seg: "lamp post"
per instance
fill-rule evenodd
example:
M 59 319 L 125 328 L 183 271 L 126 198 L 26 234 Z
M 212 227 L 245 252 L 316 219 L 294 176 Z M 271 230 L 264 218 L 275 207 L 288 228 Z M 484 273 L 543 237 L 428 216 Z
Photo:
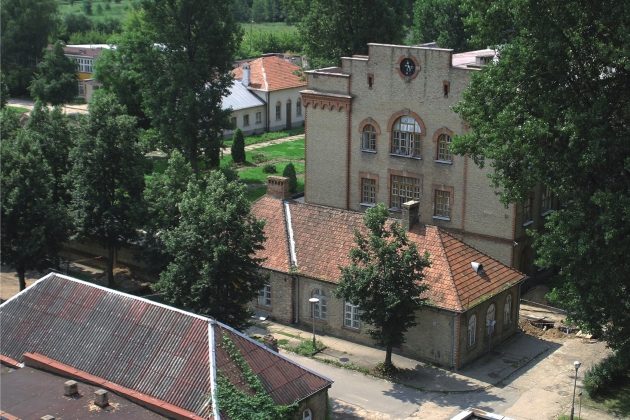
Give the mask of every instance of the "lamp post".
M 313 334 L 312 342 L 313 344 L 313 351 L 315 351 L 316 347 L 315 325 L 314 309 L 316 303 L 319 303 L 320 299 L 314 297 L 309 299 L 310 304 L 311 302 L 312 312 Z
M 574 364 L 575 372 L 573 395 L 572 405 L 570 417 L 571 420 L 574 420 L 574 409 L 575 401 L 576 387 L 577 381 L 578 371 L 581 365 L 582 364 L 578 361 L 574 361 L 573 366 Z

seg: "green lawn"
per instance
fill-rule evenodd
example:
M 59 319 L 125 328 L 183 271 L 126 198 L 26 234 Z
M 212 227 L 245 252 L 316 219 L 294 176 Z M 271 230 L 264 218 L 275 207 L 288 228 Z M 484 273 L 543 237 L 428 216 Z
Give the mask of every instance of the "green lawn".
M 12 105 L 7 105 L 6 108 L 8 112 L 14 113 L 20 115 L 25 113 L 29 111 L 29 109 L 23 107 Z
M 297 135 L 304 134 L 304 127 L 300 127 L 289 130 L 284 130 L 264 133 L 257 135 L 246 136 L 244 139 L 246 145 L 251 145 L 287 137 Z M 232 142 L 232 138 L 228 138 L 224 140 L 224 145 L 227 147 L 231 147 Z
M 608 412 L 610 414 L 618 418 L 630 418 L 630 378 L 628 378 L 623 385 L 612 391 L 607 395 L 599 398 L 591 399 L 585 392 L 582 403 L 585 406 Z
M 61 15 L 72 14 L 70 13 L 87 15 L 93 22 L 102 21 L 108 19 L 114 19 L 122 22 L 126 16 L 133 8 L 133 0 L 121 0 L 120 2 L 100 0 L 92 0 L 92 16 L 86 14 L 84 8 L 82 1 L 59 1 L 59 10 Z
M 262 23 L 240 23 L 242 28 L 244 32 L 253 31 L 258 31 L 269 32 L 274 34 L 285 33 L 297 32 L 297 27 L 281 22 L 270 22 L 266 23 Z

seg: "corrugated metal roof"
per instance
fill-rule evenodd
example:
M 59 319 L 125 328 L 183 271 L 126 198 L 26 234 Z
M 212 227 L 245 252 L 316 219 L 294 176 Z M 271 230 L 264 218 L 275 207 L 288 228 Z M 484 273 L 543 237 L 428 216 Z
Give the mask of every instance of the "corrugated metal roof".
M 231 86 L 229 95 L 222 99 L 222 108 L 225 109 L 231 108 L 233 110 L 237 110 L 256 107 L 265 105 L 264 101 L 250 91 L 239 81 L 235 80 L 232 86 Z
M 288 404 L 301 400 L 330 385 L 330 381 L 289 361 L 234 330 L 211 319 L 57 274 L 50 274 L 17 295 L 0 305 L 0 354 L 22 362 L 24 352 L 38 353 L 67 365 L 206 417 L 212 416 L 211 359 L 209 355 L 211 342 L 215 344 L 216 367 L 242 389 L 248 388 L 236 366 L 220 347 L 220 337 L 226 334 L 233 340 L 254 371 L 259 375 L 267 390 L 277 403 Z M 290 380 L 280 379 L 282 373 L 290 372 Z M 209 340 L 212 332 L 219 338 Z

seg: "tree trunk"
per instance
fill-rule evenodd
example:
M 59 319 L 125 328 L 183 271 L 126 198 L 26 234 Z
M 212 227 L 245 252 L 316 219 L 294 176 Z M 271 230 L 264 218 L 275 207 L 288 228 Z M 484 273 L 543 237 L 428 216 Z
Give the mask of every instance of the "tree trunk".
M 387 370 L 388 370 L 393 366 L 392 359 L 392 352 L 393 348 L 392 345 L 387 345 L 386 348 L 386 356 L 384 364 L 384 368 Z
M 106 272 L 107 278 L 107 286 L 111 288 L 115 287 L 114 286 L 114 272 L 113 274 L 114 265 L 115 247 L 110 245 L 108 248 L 108 256 Z
M 24 266 L 19 266 L 18 268 L 17 266 L 17 271 L 19 282 L 19 290 L 21 291 L 25 289 L 26 288 L 25 277 L 25 270 Z

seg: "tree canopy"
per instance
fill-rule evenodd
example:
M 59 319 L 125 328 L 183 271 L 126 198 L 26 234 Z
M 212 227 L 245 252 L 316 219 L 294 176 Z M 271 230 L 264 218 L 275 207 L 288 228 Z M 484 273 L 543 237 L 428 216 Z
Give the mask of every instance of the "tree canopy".
M 61 42 L 56 42 L 52 48 L 45 53 L 43 59 L 37 66 L 37 72 L 34 79 L 31 84 L 29 89 L 33 97 L 46 103 L 57 105 L 67 103 L 76 97 L 78 93 L 78 88 L 76 78 L 76 69 L 75 64 L 72 60 L 65 56 Z
M 413 36 L 415 42 L 422 43 L 426 43 L 435 41 L 440 48 L 452 48 L 457 52 L 466 51 L 469 47 L 468 39 L 469 35 L 464 23 L 465 17 L 465 12 L 462 7 L 462 0 L 416 0 L 414 5 Z
M 140 225 L 143 214 L 142 194 L 144 189 L 143 158 L 137 143 L 137 132 L 135 119 L 125 113 L 124 107 L 118 103 L 113 95 L 97 92 L 89 106 L 90 114 L 79 135 L 77 144 L 71 153 L 72 166 L 71 177 L 73 183 L 71 209 L 77 232 L 79 237 L 88 237 L 98 240 L 108 251 L 107 281 L 109 286 L 113 286 L 113 266 L 115 251 L 136 236 L 136 230 Z
M 57 253 L 66 237 L 65 210 L 53 200 L 53 176 L 40 148 L 38 140 L 30 130 L 19 129 L 12 138 L 3 138 L 0 150 L 0 159 L 2 163 L 0 188 L 2 192 L 1 209 L 1 247 L 2 263 L 16 268 L 20 290 L 25 288 L 25 270 L 44 267 Z
M 471 155 L 476 162 L 491 165 L 493 183 L 502 189 L 502 197 L 507 202 L 520 201 L 536 185 L 546 186 L 559 200 L 561 208 L 546 218 L 544 230 L 534 234 L 538 265 L 558 268 L 562 286 L 556 291 L 557 301 L 568 309 L 571 317 L 587 329 L 605 338 L 611 347 L 626 355 L 630 354 L 630 261 L 627 256 L 630 251 L 630 104 L 626 97 L 630 89 L 630 33 L 628 29 L 630 11 L 625 4 L 610 0 L 595 2 L 580 0 L 561 2 L 546 0 L 516 0 L 509 3 L 514 22 L 485 22 L 486 25 L 512 26 L 516 31 L 510 42 L 501 48 L 499 61 L 475 75 L 457 110 L 470 126 L 470 132 L 454 140 L 454 151 Z
M 230 181 L 219 171 L 213 171 L 199 181 L 190 183 L 180 205 L 181 218 L 178 225 L 164 234 L 164 241 L 171 260 L 166 270 L 161 273 L 156 289 L 167 303 L 212 317 L 236 328 L 242 328 L 248 324 L 249 312 L 244 306 L 256 297 L 265 280 L 259 269 L 260 260 L 254 256 L 263 244 L 263 222 L 256 220 L 250 213 L 250 205 L 245 195 L 245 186 L 237 181 Z
M 348 1 L 326 0 L 311 0 L 309 5 L 303 9 L 307 11 L 298 25 L 304 42 L 304 51 L 309 59 L 310 67 L 320 67 L 338 64 L 340 57 L 367 53 L 367 46 L 368 42 L 389 43 L 401 43 L 405 35 L 405 15 L 408 11 L 399 7 L 400 1 L 392 0 L 370 0 Z
M 423 282 L 423 270 L 430 265 L 428 254 L 420 255 L 415 244 L 408 240 L 405 230 L 396 222 L 390 223 L 388 219 L 389 212 L 383 204 L 379 204 L 365 212 L 364 221 L 368 231 L 367 235 L 355 231 L 355 241 L 357 246 L 350 251 L 351 264 L 341 268 L 341 280 L 335 292 L 336 296 L 358 306 L 361 311 L 361 320 L 374 327 L 368 331 L 379 345 L 386 347 L 386 358 L 383 366 L 387 372 L 393 367 L 391 359 L 393 347 L 401 345 L 405 340 L 405 332 L 415 324 L 416 311 L 421 308 L 425 299 L 420 296 L 428 288 Z
M 1 64 L 2 72 L 6 78 L 6 82 L 12 95 L 21 95 L 26 94 L 37 64 L 43 54 L 44 49 L 49 41 L 49 37 L 55 30 L 57 23 L 57 2 L 53 0 L 3 0 L 0 4 L 0 14 Z

